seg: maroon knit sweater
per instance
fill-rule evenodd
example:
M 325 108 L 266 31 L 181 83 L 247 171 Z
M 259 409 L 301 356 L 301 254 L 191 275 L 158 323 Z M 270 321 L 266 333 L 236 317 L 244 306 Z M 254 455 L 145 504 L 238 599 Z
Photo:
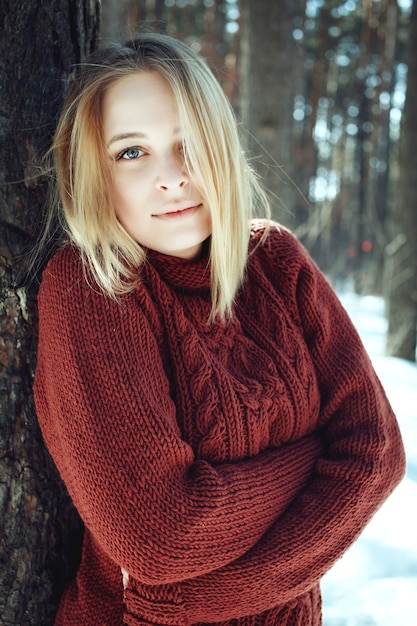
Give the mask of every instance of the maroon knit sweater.
M 137 289 L 117 302 L 105 296 L 86 279 L 78 252 L 69 246 L 56 255 L 45 272 L 39 298 L 40 336 L 35 392 L 39 420 L 47 445 L 86 526 L 82 560 L 77 577 L 62 598 L 56 624 L 65 626 L 180 625 L 223 622 L 236 626 L 279 625 L 318 626 L 321 622 L 319 579 L 352 543 L 404 473 L 404 453 L 396 420 L 355 330 L 325 279 L 302 247 L 288 231 L 273 227 L 266 241 L 250 256 L 245 283 L 237 298 L 233 323 L 206 324 L 210 311 L 210 275 L 206 259 L 194 263 L 152 252 Z M 253 224 L 251 247 L 258 241 L 264 226 L 261 221 Z M 123 591 L 121 566 L 129 572 L 128 587 Z

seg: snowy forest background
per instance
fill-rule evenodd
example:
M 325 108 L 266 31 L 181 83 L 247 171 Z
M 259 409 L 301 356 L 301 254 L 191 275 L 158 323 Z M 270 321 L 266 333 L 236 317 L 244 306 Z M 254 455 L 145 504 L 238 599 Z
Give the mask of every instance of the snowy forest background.
M 275 218 L 294 230 L 334 285 L 363 338 L 400 421 L 408 459 L 407 476 L 358 541 L 324 580 L 324 626 L 415 626 L 417 610 L 417 472 L 417 376 L 416 353 L 417 296 L 417 0 L 101 0 L 0 0 L 0 626 L 51 626 L 60 593 L 77 565 L 81 526 L 44 448 L 35 417 L 31 389 L 36 355 L 36 281 L 23 282 L 27 254 L 37 237 L 45 214 L 46 183 L 39 174 L 40 157 L 48 148 L 70 69 L 102 41 L 125 38 L 141 27 L 166 32 L 181 38 L 206 57 L 234 106 L 253 164 L 270 192 Z
M 323 626 L 415 626 L 417 613 L 417 543 L 415 530 L 417 526 L 417 369 L 416 364 L 406 360 L 385 356 L 387 322 L 383 298 L 374 296 L 362 296 L 355 294 L 352 285 L 346 284 L 339 289 L 339 296 L 361 336 L 399 421 L 407 457 L 407 467 L 406 476 L 393 494 L 384 504 L 374 517 L 359 539 L 325 577 L 322 584 L 323 598 Z

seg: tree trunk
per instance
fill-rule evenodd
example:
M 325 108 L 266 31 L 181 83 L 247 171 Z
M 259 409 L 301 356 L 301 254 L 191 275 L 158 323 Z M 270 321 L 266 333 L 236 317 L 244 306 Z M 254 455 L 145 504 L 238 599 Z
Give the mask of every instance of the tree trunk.
M 71 64 L 80 61 L 94 44 L 98 26 L 98 3 L 94 0 L 74 0 L 70 3 L 65 0 L 0 0 L 0 337 L 0 516 L 1 520 L 0 599 L 0 623 L 4 626 L 47 626 L 53 623 L 58 597 L 77 561 L 74 539 L 80 536 L 81 526 L 44 447 L 35 415 L 31 390 L 35 364 L 36 334 L 36 285 L 23 280 L 26 256 L 38 234 L 44 208 L 45 186 L 38 177 L 39 156 L 48 148 Z
M 412 361 L 416 361 L 417 317 L 417 180 L 415 164 L 415 154 L 417 142 L 417 126 L 415 122 L 415 114 L 417 110 L 417 0 L 414 0 L 410 22 L 408 46 L 408 62 L 407 91 L 401 127 L 399 164 L 400 172 L 398 192 L 396 196 L 397 203 L 393 211 L 393 219 L 397 233 L 392 243 L 387 248 L 387 281 L 389 286 L 388 303 L 388 323 L 387 354 Z
M 241 70 L 240 74 L 242 119 L 249 132 L 248 145 L 254 166 L 270 195 L 275 217 L 292 228 L 297 222 L 297 217 L 293 213 L 297 198 L 300 194 L 295 185 L 293 123 L 294 98 L 296 87 L 296 73 L 295 62 L 298 56 L 298 45 L 293 36 L 295 15 L 303 16 L 302 4 L 288 0 L 278 0 L 274 3 L 267 0 L 242 0 Z
M 127 0 L 102 0 L 100 38 L 103 43 L 109 41 L 119 41 L 119 36 L 123 39 L 129 37 L 125 31 L 127 27 L 129 19 L 128 17 L 129 7 Z

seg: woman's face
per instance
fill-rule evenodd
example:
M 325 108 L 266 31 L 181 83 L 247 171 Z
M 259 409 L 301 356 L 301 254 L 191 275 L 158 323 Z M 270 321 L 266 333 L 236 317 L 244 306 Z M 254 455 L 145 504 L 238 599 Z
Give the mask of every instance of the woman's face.
M 171 89 L 166 80 L 157 72 L 138 72 L 117 80 L 108 88 L 103 101 L 103 123 L 105 144 L 111 159 L 113 200 L 117 218 L 129 234 L 141 245 L 165 254 L 191 259 L 197 258 L 201 251 L 203 242 L 211 233 L 211 218 L 209 209 L 200 190 L 201 186 L 194 176 L 188 174 L 184 166 L 181 129 L 178 122 L 177 106 Z

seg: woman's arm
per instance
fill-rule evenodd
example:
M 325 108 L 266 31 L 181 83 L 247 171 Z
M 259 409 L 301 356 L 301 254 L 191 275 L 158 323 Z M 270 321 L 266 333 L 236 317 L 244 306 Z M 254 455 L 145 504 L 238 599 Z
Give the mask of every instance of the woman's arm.
M 398 426 L 384 392 L 354 328 L 331 288 L 308 256 L 290 234 L 284 232 L 276 237 L 271 250 L 284 258 L 277 273 L 286 271 L 294 287 L 288 307 L 293 308 L 296 321 L 303 329 L 318 379 L 322 400 L 320 423 L 325 436 L 325 451 L 317 464 L 314 478 L 253 548 L 234 562 L 219 570 L 181 584 L 183 609 L 188 622 L 219 621 L 260 612 L 287 602 L 311 588 L 355 540 L 376 511 L 402 478 L 405 467 L 404 451 Z M 139 608 L 141 590 L 131 591 Z
M 171 399 L 156 340 L 133 295 L 117 304 L 87 286 L 77 255 L 66 251 L 52 262 L 45 274 L 39 297 L 40 331 L 35 393 L 39 421 L 47 444 L 71 495 L 86 525 L 108 555 L 137 581 L 151 585 L 189 579 L 221 567 L 245 554 L 262 536 L 310 479 L 322 446 L 319 435 L 310 435 L 297 442 L 244 461 L 216 466 L 195 458 L 189 445 L 181 439 L 176 419 L 176 409 Z

